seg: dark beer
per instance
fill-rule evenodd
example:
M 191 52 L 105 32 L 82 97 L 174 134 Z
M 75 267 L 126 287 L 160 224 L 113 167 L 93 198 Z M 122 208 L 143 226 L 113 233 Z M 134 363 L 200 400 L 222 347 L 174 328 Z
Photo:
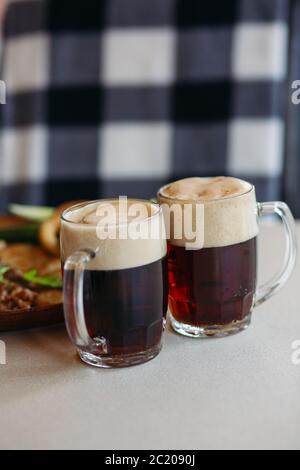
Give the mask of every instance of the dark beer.
M 107 349 L 106 353 L 110 356 L 118 356 L 135 354 L 152 349 L 160 345 L 163 327 L 163 321 L 166 317 L 168 304 L 167 259 L 165 258 L 148 265 L 129 269 L 108 271 L 94 270 L 85 271 L 84 288 L 84 303 L 85 319 L 90 338 L 105 338 Z M 72 310 L 73 304 L 74 271 L 65 271 L 65 278 L 67 310 Z M 68 325 L 71 329 L 76 326 Z M 70 318 L 75 318 L 71 313 Z
M 161 349 L 162 341 L 162 334 L 166 318 L 168 303 L 167 243 L 164 235 L 164 222 L 161 207 L 148 201 L 130 200 L 129 199 L 95 201 L 74 207 L 64 213 L 61 228 L 61 256 L 64 269 L 64 307 L 66 323 L 69 335 L 83 361 L 98 367 L 122 367 L 139 364 L 150 360 L 157 356 Z
M 169 268 L 169 299 L 171 312 L 177 322 L 198 327 L 207 327 L 215 325 L 227 325 L 233 322 L 242 322 L 252 309 L 256 285 L 256 237 L 246 242 L 234 245 L 216 248 L 210 248 L 193 251 L 189 251 L 182 247 L 173 246 L 169 244 L 168 250 Z

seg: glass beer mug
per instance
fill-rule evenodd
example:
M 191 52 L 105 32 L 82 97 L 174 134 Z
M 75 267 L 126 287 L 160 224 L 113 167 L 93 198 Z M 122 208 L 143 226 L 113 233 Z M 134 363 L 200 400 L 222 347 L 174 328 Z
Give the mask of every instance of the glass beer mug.
M 158 355 L 161 349 L 163 329 L 168 307 L 167 249 L 162 211 L 159 206 L 148 201 L 130 200 L 126 202 L 118 200 L 101 200 L 77 205 L 65 211 L 61 219 L 61 252 L 64 277 L 64 299 L 65 319 L 69 335 L 83 361 L 90 365 L 106 368 L 131 366 L 148 361 Z
M 168 253 L 169 275 L 169 306 L 171 323 L 174 330 L 183 335 L 200 338 L 205 337 L 223 337 L 245 330 L 250 325 L 253 309 L 271 297 L 281 289 L 289 278 L 295 265 L 296 255 L 296 236 L 294 219 L 287 205 L 282 202 L 257 203 L 254 185 L 235 178 L 218 177 L 220 178 L 190 178 L 173 183 L 161 189 L 158 194 L 158 200 L 167 215 L 173 210 L 173 219 L 166 220 L 169 230 Z M 286 254 L 282 270 L 271 281 L 260 287 L 257 286 L 257 254 L 258 218 L 275 214 L 281 218 L 286 234 Z M 187 250 L 188 243 L 184 236 L 175 236 L 176 232 L 185 234 L 185 221 L 176 210 L 191 206 L 194 215 L 190 222 L 196 229 L 195 242 Z M 197 206 L 200 210 L 195 216 Z

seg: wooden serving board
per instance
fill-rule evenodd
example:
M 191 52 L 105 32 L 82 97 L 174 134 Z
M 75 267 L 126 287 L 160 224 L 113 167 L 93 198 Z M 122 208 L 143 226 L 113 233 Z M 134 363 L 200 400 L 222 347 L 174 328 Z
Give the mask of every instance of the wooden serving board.
M 8 331 L 12 331 L 42 327 L 45 327 L 63 322 L 64 321 L 63 314 L 63 305 L 61 302 L 60 304 L 15 311 L 0 311 L 0 332 Z M 11 216 L 0 216 L 0 228 L 2 229 L 7 227 L 24 225 L 25 222 L 19 218 Z
M 23 329 L 27 329 L 45 327 L 64 322 L 63 321 L 63 304 L 53 305 L 54 306 L 34 308 L 29 310 L 21 310 L 14 312 L 0 312 L 0 332 L 21 330 Z

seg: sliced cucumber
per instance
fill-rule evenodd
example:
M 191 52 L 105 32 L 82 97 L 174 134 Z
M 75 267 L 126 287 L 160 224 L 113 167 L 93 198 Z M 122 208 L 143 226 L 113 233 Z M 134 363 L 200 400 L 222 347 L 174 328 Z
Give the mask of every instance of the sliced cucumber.
M 16 204 L 9 204 L 9 212 L 13 215 L 21 217 L 39 223 L 41 223 L 50 218 L 54 214 L 54 209 L 49 207 L 35 206 L 31 206 Z

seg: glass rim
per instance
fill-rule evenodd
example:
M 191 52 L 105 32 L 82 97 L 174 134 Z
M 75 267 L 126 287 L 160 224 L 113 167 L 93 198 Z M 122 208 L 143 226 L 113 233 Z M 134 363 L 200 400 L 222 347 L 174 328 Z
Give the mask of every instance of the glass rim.
M 255 185 L 247 181 L 243 180 L 240 178 L 235 178 L 235 179 L 248 184 L 249 185 L 249 189 L 242 193 L 234 195 L 228 196 L 222 198 L 218 198 L 206 200 L 196 199 L 181 199 L 177 197 L 173 196 L 168 196 L 161 193 L 167 188 L 174 183 L 181 180 L 177 180 L 169 183 L 160 188 L 157 194 L 158 197 L 161 197 L 167 200 L 171 201 L 182 202 L 197 203 L 206 204 L 220 202 L 234 199 L 242 197 L 247 195 L 254 191 L 255 191 Z
M 138 203 L 144 203 L 144 205 L 148 205 L 155 208 L 155 213 L 154 213 L 146 218 L 138 221 L 130 221 L 121 223 L 111 224 L 107 225 L 110 227 L 118 227 L 127 226 L 134 223 L 144 223 L 149 221 L 153 219 L 162 213 L 162 209 L 159 203 L 149 199 L 127 198 L 127 202 L 130 201 L 135 201 Z M 120 199 L 116 197 L 114 198 L 105 198 L 82 202 L 74 205 L 64 210 L 60 217 L 61 221 L 74 225 L 80 225 L 80 222 L 73 221 L 66 218 L 67 214 L 75 210 L 79 209 L 95 204 L 103 202 L 118 202 Z M 88 225 L 91 227 L 94 225 Z M 95 227 L 98 225 L 96 223 Z

